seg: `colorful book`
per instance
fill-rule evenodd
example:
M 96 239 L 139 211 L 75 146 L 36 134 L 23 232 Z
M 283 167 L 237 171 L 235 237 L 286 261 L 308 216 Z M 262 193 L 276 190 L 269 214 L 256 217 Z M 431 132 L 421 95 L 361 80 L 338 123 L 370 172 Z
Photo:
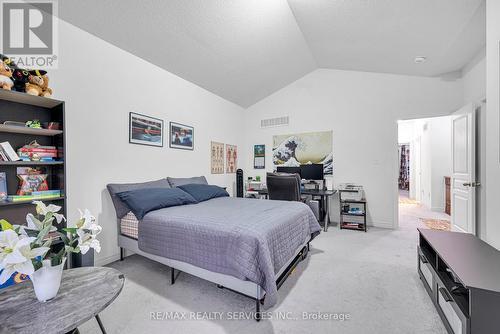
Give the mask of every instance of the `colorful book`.
M 4 172 L 0 172 L 0 200 L 5 200 L 7 197 L 7 188 L 6 177 L 6 173 Z

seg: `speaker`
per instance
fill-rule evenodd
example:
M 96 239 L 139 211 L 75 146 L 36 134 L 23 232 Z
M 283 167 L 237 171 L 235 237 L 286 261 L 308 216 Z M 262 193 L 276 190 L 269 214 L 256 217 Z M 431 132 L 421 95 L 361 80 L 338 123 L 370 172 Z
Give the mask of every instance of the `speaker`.
M 236 174 L 236 196 L 242 198 L 243 198 L 243 170 L 241 169 L 237 169 Z

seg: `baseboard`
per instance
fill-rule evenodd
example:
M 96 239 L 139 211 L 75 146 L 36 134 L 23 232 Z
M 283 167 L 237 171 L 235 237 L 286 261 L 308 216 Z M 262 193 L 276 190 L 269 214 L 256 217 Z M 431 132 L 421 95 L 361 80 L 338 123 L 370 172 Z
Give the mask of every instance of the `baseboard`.
M 118 253 L 105 257 L 101 258 L 95 260 L 95 266 L 103 266 L 108 264 L 119 260 L 120 258 L 120 254 Z
M 443 213 L 445 212 L 445 208 L 443 207 L 433 207 L 432 206 L 431 211 L 435 212 L 439 212 Z
M 371 222 L 373 223 L 368 223 L 368 226 L 371 226 L 379 228 L 392 229 L 394 228 L 394 224 L 391 222 Z

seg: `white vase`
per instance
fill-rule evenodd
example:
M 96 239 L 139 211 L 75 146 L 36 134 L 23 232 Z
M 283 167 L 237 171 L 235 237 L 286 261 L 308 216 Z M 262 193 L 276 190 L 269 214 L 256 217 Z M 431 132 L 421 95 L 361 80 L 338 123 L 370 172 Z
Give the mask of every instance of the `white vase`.
M 45 302 L 54 298 L 57 294 L 61 284 L 62 273 L 66 259 L 65 257 L 61 264 L 56 266 L 51 266 L 51 260 L 44 260 L 42 268 L 39 269 L 29 276 L 33 284 L 35 293 L 37 298 L 40 302 Z

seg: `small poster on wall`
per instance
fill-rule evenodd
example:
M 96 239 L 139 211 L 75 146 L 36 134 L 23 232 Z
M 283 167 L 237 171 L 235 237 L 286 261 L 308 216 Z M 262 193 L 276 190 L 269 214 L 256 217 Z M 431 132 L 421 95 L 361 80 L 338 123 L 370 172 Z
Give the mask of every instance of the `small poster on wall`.
M 163 147 L 163 120 L 148 116 L 130 112 L 129 115 L 129 143 L 137 144 Z
M 254 145 L 254 169 L 264 169 L 265 167 L 265 145 Z
M 237 147 L 236 145 L 232 145 L 226 144 L 226 172 L 229 173 L 236 173 L 237 165 Z
M 214 174 L 223 174 L 224 172 L 224 144 L 222 143 L 215 142 L 211 142 L 211 173 Z
M 191 150 L 195 149 L 194 148 L 194 128 L 190 126 L 185 125 L 173 122 L 170 122 L 170 142 L 169 146 L 172 148 Z

